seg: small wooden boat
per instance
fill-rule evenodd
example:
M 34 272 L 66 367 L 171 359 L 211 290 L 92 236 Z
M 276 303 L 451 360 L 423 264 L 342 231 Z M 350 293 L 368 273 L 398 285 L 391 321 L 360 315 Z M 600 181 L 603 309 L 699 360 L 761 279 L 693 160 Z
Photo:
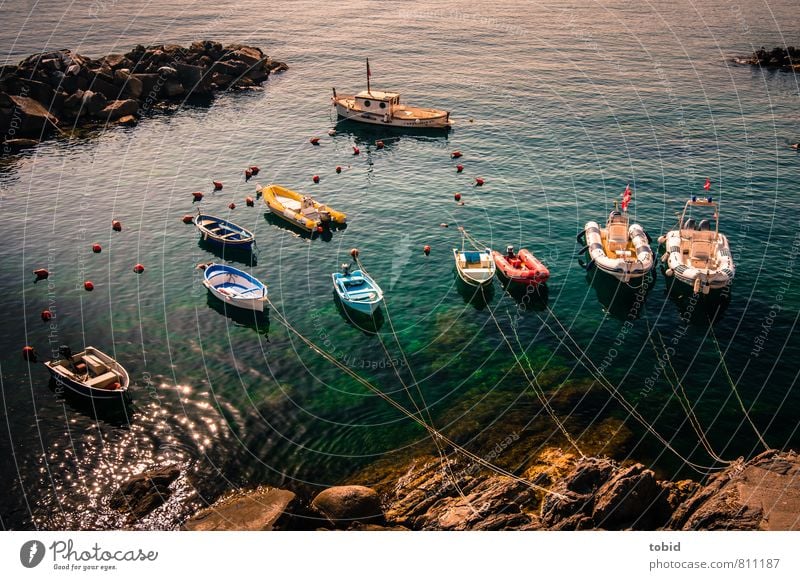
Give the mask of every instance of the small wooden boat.
M 521 249 L 515 255 L 513 246 L 509 245 L 506 250 L 506 254 L 502 254 L 497 251 L 492 251 L 492 256 L 498 271 L 510 281 L 516 283 L 537 286 L 535 285 L 544 284 L 549 278 L 549 271 L 545 265 L 526 249 Z
M 361 313 L 371 315 L 379 306 L 383 299 L 383 291 L 375 281 L 365 272 L 359 269 L 350 272 L 348 264 L 342 264 L 342 272 L 332 273 L 333 288 L 343 304 Z
M 263 197 L 265 202 L 272 213 L 305 230 L 311 232 L 315 231 L 320 225 L 327 224 L 345 225 L 346 221 L 346 214 L 334 210 L 314 200 L 311 196 L 292 191 L 280 185 L 271 184 L 264 187 L 260 187 L 258 191 Z
M 603 271 L 626 283 L 634 279 L 641 278 L 652 270 L 655 262 L 646 231 L 638 224 L 629 224 L 628 212 L 613 210 L 606 221 L 606 227 L 601 229 L 598 223 L 594 221 L 587 222 L 582 232 L 592 263 Z
M 251 275 L 234 267 L 222 264 L 209 263 L 202 266 L 204 270 L 204 276 L 203 283 L 212 294 L 227 304 L 240 308 L 259 312 L 263 312 L 268 293 L 266 285 Z
M 59 354 L 61 358 L 44 363 L 57 385 L 79 395 L 96 400 L 113 401 L 123 401 L 127 399 L 127 392 L 130 380 L 127 371 L 112 357 L 91 346 L 87 346 L 84 351 L 73 355 L 71 349 L 65 345 L 59 348 Z
M 467 284 L 473 286 L 482 286 L 490 284 L 496 272 L 496 266 L 491 254 L 491 250 L 487 248 L 481 251 L 472 251 L 453 249 L 453 253 L 457 272 L 460 278 Z
M 338 117 L 354 121 L 385 126 L 419 129 L 449 129 L 452 124 L 449 117 L 450 113 L 446 111 L 400 104 L 400 95 L 396 93 L 377 91 L 372 91 L 370 87 L 370 78 L 369 63 L 367 58 L 367 90 L 354 95 L 337 95 L 334 87 L 332 101 L 336 108 Z
M 659 243 L 664 244 L 667 250 L 662 259 L 668 265 L 664 275 L 673 276 L 677 280 L 691 286 L 695 294 L 707 294 L 712 290 L 722 289 L 731 284 L 735 275 L 735 268 L 727 237 L 719 231 L 719 205 L 709 197 L 703 200 L 694 197 L 685 203 L 677 229 L 669 231 L 659 239 Z M 691 213 L 694 208 L 701 212 L 711 210 L 712 214 L 707 218 L 698 221 Z
M 203 239 L 220 245 L 250 250 L 255 242 L 255 238 L 254 234 L 245 228 L 227 220 L 211 215 L 198 213 L 193 222 L 197 228 L 201 233 Z

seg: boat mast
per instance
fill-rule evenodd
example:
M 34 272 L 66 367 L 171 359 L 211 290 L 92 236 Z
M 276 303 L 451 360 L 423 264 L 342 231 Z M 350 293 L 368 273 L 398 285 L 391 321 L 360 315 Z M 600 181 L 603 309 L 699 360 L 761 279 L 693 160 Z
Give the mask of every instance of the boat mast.
M 371 76 L 370 72 L 369 61 L 367 57 L 366 59 L 366 67 L 367 87 L 367 91 L 369 95 L 371 95 L 370 86 L 370 76 Z

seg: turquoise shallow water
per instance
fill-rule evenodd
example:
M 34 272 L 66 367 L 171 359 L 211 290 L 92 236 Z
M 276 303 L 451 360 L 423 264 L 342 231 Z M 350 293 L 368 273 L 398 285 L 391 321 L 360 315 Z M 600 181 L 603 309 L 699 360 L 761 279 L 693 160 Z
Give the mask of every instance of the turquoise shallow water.
M 0 502 L 3 528 L 120 526 L 105 500 L 117 480 L 163 462 L 180 462 L 192 476 L 180 493 L 212 497 L 231 487 L 267 483 L 309 490 L 347 480 L 375 461 L 430 451 L 423 431 L 290 336 L 274 318 L 256 328 L 227 317 L 208 299 L 193 265 L 213 258 L 180 216 L 194 211 L 190 193 L 220 179 L 226 187 L 202 201 L 203 210 L 223 214 L 256 232 L 260 252 L 252 273 L 268 283 L 273 302 L 300 331 L 411 408 L 380 344 L 383 339 L 408 382 L 413 372 L 436 425 L 462 444 L 484 454 L 512 433 L 519 438 L 497 461 L 521 472 L 543 447 L 567 445 L 530 392 L 492 317 L 513 342 L 512 323 L 540 381 L 572 434 L 591 451 L 644 462 L 665 477 L 698 476 L 596 385 L 563 345 L 547 306 L 592 360 L 679 453 L 702 465 L 712 465 L 661 373 L 648 335 L 679 339 L 673 364 L 714 449 L 725 459 L 757 453 L 760 444 L 735 399 L 714 343 L 714 335 L 754 424 L 772 448 L 797 447 L 797 288 L 798 156 L 787 145 L 797 140 L 797 77 L 727 64 L 726 58 L 758 47 L 799 43 L 797 11 L 789 1 L 739 7 L 731 2 L 503 2 L 497 6 L 427 5 L 403 2 L 292 3 L 277 13 L 263 3 L 247 0 L 198 6 L 192 3 L 102 2 L 66 13 L 59 2 L 23 2 L 5 6 L 0 55 L 11 62 L 45 48 L 68 47 L 93 56 L 127 49 L 140 42 L 188 42 L 203 37 L 254 44 L 292 67 L 256 92 L 222 95 L 209 106 L 189 105 L 145 118 L 136 128 L 113 128 L 79 139 L 49 141 L 33 151 L 0 162 L 0 197 L 6 228 L 0 308 L 6 329 L 0 341 L 4 430 L 0 456 L 6 492 Z M 729 301 L 698 307 L 687 329 L 680 320 L 692 306 L 684 292 L 670 292 L 660 273 L 638 309 L 635 293 L 584 273 L 577 263 L 575 235 L 588 219 L 602 220 L 628 182 L 635 191 L 633 211 L 654 239 L 671 227 L 687 196 L 699 192 L 709 176 L 739 268 Z M 18 355 L 24 343 L 48 354 L 50 341 L 112 350 L 132 374 L 135 409 L 130 417 L 98 419 L 52 392 L 42 365 L 27 366 Z M 510 243 L 532 249 L 551 269 L 548 296 L 525 311 L 497 284 L 485 304 L 471 300 L 455 282 L 450 249 L 459 244 L 458 224 L 498 249 Z M 414 136 L 341 126 L 331 139 L 326 132 L 337 125 L 327 102 L 331 86 L 343 91 L 362 88 L 364 56 L 371 58 L 374 87 L 401 91 L 406 101 L 450 109 L 458 125 L 448 136 Z M 303 239 L 265 217 L 264 206 L 244 207 L 257 182 L 276 182 L 312 193 L 349 214 L 349 226 L 326 239 Z M 390 317 L 409 363 L 404 364 L 385 319 L 376 337 L 347 323 L 334 303 L 329 277 L 354 246 L 386 292 Z M 139 524 L 145 527 L 170 527 L 184 515 L 175 506 Z M 32 284 L 31 269 L 50 268 L 52 285 Z M 52 330 L 38 319 L 48 305 L 57 315 Z M 456 174 L 450 151 L 463 151 L 464 174 Z M 254 163 L 263 170 L 248 184 L 241 171 Z M 97 286 L 91 295 L 80 288 L 86 278 Z M 110 220 L 122 220 L 123 232 L 111 232 Z M 140 277 L 130 271 L 138 261 L 147 267 Z M 319 148 L 307 143 L 311 135 L 323 136 Z M 487 180 L 482 189 L 471 186 L 476 175 Z M 464 207 L 452 202 L 456 190 L 464 195 Z M 90 253 L 93 241 L 104 245 L 100 255 Z

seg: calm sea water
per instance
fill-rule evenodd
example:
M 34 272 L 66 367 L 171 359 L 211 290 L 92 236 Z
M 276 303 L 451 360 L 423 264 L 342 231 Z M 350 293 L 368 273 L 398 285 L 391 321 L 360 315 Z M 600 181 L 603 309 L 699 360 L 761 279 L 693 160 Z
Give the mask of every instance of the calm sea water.
M 502 337 L 520 345 L 566 427 L 586 451 L 643 462 L 667 478 L 700 477 L 608 395 L 565 347 L 559 322 L 632 405 L 685 458 L 712 467 L 659 365 L 664 342 L 677 345 L 670 360 L 714 450 L 728 460 L 763 449 L 730 387 L 733 380 L 755 426 L 772 448 L 797 447 L 798 388 L 798 155 L 787 146 L 798 139 L 798 81 L 790 74 L 729 65 L 725 59 L 758 47 L 800 43 L 797 9 L 794 2 L 673 1 L 656 3 L 550 1 L 489 4 L 389 2 L 294 2 L 280 9 L 252 0 L 165 3 L 103 0 L 79 7 L 49 2 L 1 2 L 0 59 L 11 61 L 44 49 L 65 47 L 96 56 L 143 44 L 212 38 L 254 44 L 292 67 L 260 91 L 220 96 L 211 104 L 148 116 L 135 129 L 114 127 L 84 137 L 49 141 L 33 151 L 0 161 L 0 198 L 5 227 L 0 280 L 2 411 L 0 524 L 4 528 L 94 528 L 127 525 L 107 504 L 109 491 L 130 475 L 169 462 L 185 468 L 175 497 L 213 498 L 224 490 L 263 483 L 311 491 L 344 481 L 372 482 L 358 473 L 376 462 L 393 465 L 431 449 L 423 431 L 285 331 L 274 316 L 258 324 L 228 317 L 206 295 L 194 265 L 215 258 L 179 218 L 195 211 L 190 193 L 221 179 L 224 191 L 206 196 L 201 206 L 256 231 L 260 252 L 251 272 L 269 284 L 273 303 L 300 331 L 405 405 L 414 408 L 387 360 L 396 359 L 420 406 L 427 405 L 436 427 L 482 455 L 510 436 L 515 442 L 492 460 L 521 472 L 545 449 L 568 446 L 533 394 Z M 627 287 L 587 275 L 578 265 L 575 236 L 587 219 L 602 220 L 628 182 L 635 189 L 635 215 L 655 239 L 670 228 L 688 195 L 701 192 L 706 176 L 722 205 L 721 226 L 730 239 L 739 270 L 728 301 L 696 305 L 659 275 L 640 301 Z M 52 391 L 45 367 L 21 361 L 21 346 L 33 344 L 43 357 L 62 343 L 96 346 L 113 353 L 131 372 L 134 406 L 127 416 L 98 415 Z M 552 274 L 546 299 L 530 302 L 525 312 L 498 284 L 484 302 L 468 295 L 455 281 L 450 250 L 460 244 L 457 224 L 493 247 L 526 246 L 547 262 Z M 373 87 L 401 91 L 407 101 L 450 109 L 458 125 L 448 136 L 414 136 L 340 126 L 334 138 L 326 132 L 337 125 L 327 101 L 331 89 L 361 89 L 366 56 L 371 57 Z M 307 191 L 349 214 L 350 226 L 326 239 L 305 240 L 243 202 L 256 188 L 241 173 L 253 163 L 263 168 L 257 179 Z M 349 324 L 334 303 L 329 278 L 355 246 L 363 262 L 387 292 L 388 312 L 375 335 Z M 175 500 L 134 526 L 172 528 L 186 514 Z M 32 269 L 51 269 L 50 283 L 33 284 Z M 456 148 L 464 153 L 460 176 L 449 154 Z M 38 315 L 47 306 L 57 314 L 50 327 Z M 123 232 L 111 232 L 111 219 L 122 220 Z M 86 278 L 95 282 L 94 293 L 81 289 Z M 147 266 L 142 276 L 131 271 L 137 261 Z M 312 135 L 323 136 L 319 148 L 308 144 Z

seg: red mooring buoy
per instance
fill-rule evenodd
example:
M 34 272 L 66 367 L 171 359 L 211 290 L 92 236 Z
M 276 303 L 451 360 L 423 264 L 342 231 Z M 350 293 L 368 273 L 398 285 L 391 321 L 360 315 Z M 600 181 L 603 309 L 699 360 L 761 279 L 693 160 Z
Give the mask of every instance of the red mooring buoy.
M 92 245 L 92 251 L 95 253 L 100 253 L 102 250 L 102 248 L 100 244 L 98 243 L 96 243 Z
M 460 151 L 456 150 L 451 153 L 451 158 L 454 159 L 460 158 L 462 157 L 462 153 Z
M 309 139 L 309 142 L 313 145 L 319 145 L 320 138 L 318 137 L 313 137 Z
M 320 178 L 319 175 L 315 175 L 312 177 L 312 181 L 316 184 L 317 184 L 320 182 Z
M 33 272 L 36 277 L 34 283 L 43 280 L 47 279 L 49 276 L 49 272 L 47 269 L 41 268 L 42 269 L 37 269 L 33 271 Z
M 217 191 L 221 190 L 223 189 L 223 185 L 222 182 L 218 181 L 213 181 L 214 190 Z
M 342 172 L 342 168 L 341 166 L 337 166 L 335 169 L 336 173 L 339 174 Z
M 88 280 L 84 282 L 84 289 L 87 291 L 92 291 L 94 288 L 94 286 L 92 282 Z
M 41 317 L 42 321 L 46 322 L 50 321 L 53 317 L 53 315 L 51 311 L 47 309 L 46 309 L 41 312 Z
M 423 251 L 426 256 L 430 254 L 431 250 L 431 249 L 430 245 L 426 245 L 423 247 Z
M 141 274 L 145 270 L 144 266 L 140 263 L 138 263 L 133 267 L 133 271 L 138 274 Z
M 190 214 L 185 214 L 182 218 L 182 222 L 185 224 L 191 224 L 193 221 L 193 216 Z
M 37 362 L 37 357 L 36 352 L 34 348 L 30 346 L 24 346 L 22 350 L 22 355 L 23 359 L 29 362 Z
M 230 210 L 234 210 L 236 208 L 236 204 L 233 202 L 231 202 L 228 206 Z
M 352 248 L 349 253 L 354 260 L 358 258 L 359 254 L 359 250 L 356 248 Z
M 353 147 L 353 155 L 358 155 L 360 154 L 360 150 L 358 147 L 354 146 Z
M 246 206 L 251 207 L 255 206 L 254 205 L 254 199 L 251 197 L 249 196 L 245 198 Z
M 322 225 L 320 225 L 316 227 L 316 232 L 319 234 L 323 233 L 324 229 Z
M 193 192 L 192 195 L 194 199 L 194 201 L 201 201 L 203 197 L 204 194 L 201 192 Z
M 257 166 L 252 166 L 249 168 L 253 176 L 259 175 L 258 174 L 261 169 Z
M 122 230 L 122 226 L 120 221 L 116 220 L 112 220 L 112 228 L 113 230 L 118 232 Z
M 482 186 L 484 185 L 484 181 L 482 178 L 478 177 L 479 178 L 475 178 L 475 185 L 478 186 Z
M 455 193 L 454 196 L 454 200 L 456 201 L 460 201 L 461 199 L 461 194 L 459 193 Z
M 250 179 L 253 175 L 253 174 L 252 170 L 248 168 L 248 169 L 245 170 L 245 177 L 246 181 Z
M 464 166 L 460 164 L 456 166 L 457 173 L 459 173 L 463 172 Z

